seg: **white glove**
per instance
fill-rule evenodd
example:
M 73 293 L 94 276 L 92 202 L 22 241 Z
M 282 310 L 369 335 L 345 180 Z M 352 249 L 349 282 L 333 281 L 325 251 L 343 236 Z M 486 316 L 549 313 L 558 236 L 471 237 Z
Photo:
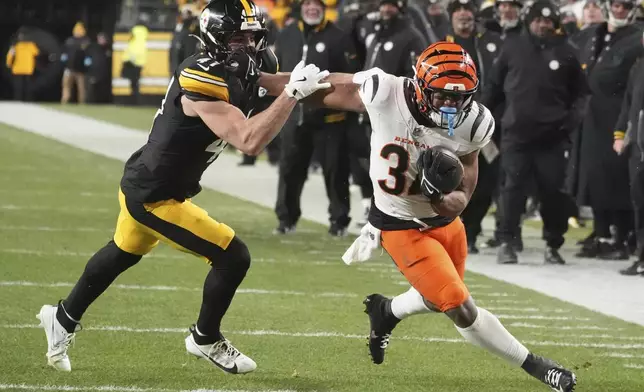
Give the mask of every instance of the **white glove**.
M 291 73 L 289 83 L 285 87 L 285 91 L 289 97 L 292 97 L 300 100 L 314 93 L 319 90 L 330 88 L 331 84 L 327 82 L 323 83 L 320 83 L 321 80 L 329 75 L 329 71 L 322 71 L 316 66 L 314 64 L 304 65 L 304 61 L 300 61 Z

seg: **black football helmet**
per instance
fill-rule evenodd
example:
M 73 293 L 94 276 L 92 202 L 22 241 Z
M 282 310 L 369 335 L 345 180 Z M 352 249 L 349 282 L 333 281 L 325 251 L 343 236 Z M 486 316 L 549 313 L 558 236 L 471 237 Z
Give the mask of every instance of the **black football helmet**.
M 236 34 L 248 32 L 252 32 L 254 36 L 255 46 L 246 50 L 249 54 L 254 56 L 260 51 L 266 49 L 266 36 L 267 32 L 265 18 L 260 8 L 255 5 L 252 0 L 211 0 L 201 13 L 200 20 L 200 37 L 206 51 L 215 59 L 224 60 L 232 51 L 229 44 L 232 37 Z

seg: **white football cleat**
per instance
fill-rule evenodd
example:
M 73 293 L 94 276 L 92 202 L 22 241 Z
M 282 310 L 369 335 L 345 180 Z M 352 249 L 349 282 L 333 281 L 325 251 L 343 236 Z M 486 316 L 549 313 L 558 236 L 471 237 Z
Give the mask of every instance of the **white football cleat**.
M 44 328 L 48 345 L 47 357 L 49 365 L 60 371 L 71 372 L 71 366 L 67 351 L 71 343 L 74 341 L 75 333 L 68 333 L 56 318 L 57 306 L 44 305 L 36 316 L 40 321 L 40 327 Z
M 199 358 L 206 359 L 225 372 L 233 374 L 242 374 L 251 372 L 256 369 L 257 365 L 252 359 L 243 354 L 238 350 L 225 338 L 212 344 L 202 345 L 198 345 L 195 341 L 192 332 L 185 340 L 186 348 L 187 352 Z

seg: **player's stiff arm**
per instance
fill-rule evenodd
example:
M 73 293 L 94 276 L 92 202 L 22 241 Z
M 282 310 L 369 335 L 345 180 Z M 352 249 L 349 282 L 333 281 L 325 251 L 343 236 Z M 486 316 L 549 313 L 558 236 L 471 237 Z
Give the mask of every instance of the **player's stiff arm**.
M 368 229 L 365 238 L 381 232 L 381 243 L 413 287 L 409 291 L 390 300 L 379 294 L 370 295 L 365 301 L 370 320 L 369 348 L 374 362 L 381 363 L 393 329 L 403 319 L 412 315 L 437 310 L 447 315 L 453 322 L 458 332 L 468 341 L 523 369 L 556 391 L 571 392 L 577 383 L 575 375 L 554 362 L 533 354 L 507 331 L 493 314 L 476 306 L 463 280 L 467 248 L 464 227 L 458 217 L 466 206 L 476 185 L 478 173 L 478 151 L 490 139 L 495 124 L 488 109 L 472 100 L 478 88 L 478 77 L 472 58 L 457 44 L 439 42 L 427 48 L 417 60 L 414 79 L 398 78 L 373 70 L 356 74 L 331 74 L 326 81 L 331 83 L 331 88 L 310 97 L 323 105 L 335 109 L 369 113 L 373 130 L 371 138 L 372 154 L 370 173 L 374 187 L 374 201 L 368 222 L 377 230 Z M 262 75 L 259 82 L 271 93 L 277 93 L 287 80 L 287 75 Z M 446 174 L 459 169 L 461 164 L 463 173 L 462 180 L 451 188 L 445 186 Z
M 248 373 L 256 368 L 255 362 L 235 348 L 220 332 L 221 322 L 239 285 L 245 277 L 251 261 L 248 249 L 231 228 L 209 217 L 207 212 L 192 203 L 190 199 L 201 191 L 200 180 L 204 172 L 217 158 L 228 142 L 247 154 L 257 154 L 276 136 L 299 100 L 328 85 L 319 81 L 329 74 L 312 65 L 298 64 L 292 74 L 293 80 L 284 86 L 282 94 L 264 111 L 251 118 L 246 118 L 253 109 L 259 88 L 249 77 L 257 75 L 263 64 L 260 57 L 267 48 L 263 43 L 266 30 L 258 10 L 249 0 L 213 0 L 207 5 L 200 18 L 200 30 L 205 50 L 185 60 L 174 73 L 160 108 L 155 116 L 147 143 L 132 155 L 125 165 L 119 198 L 121 208 L 114 237 L 89 260 L 83 273 L 67 298 L 56 306 L 44 305 L 38 315 L 45 330 L 48 346 L 47 356 L 49 364 L 58 370 L 71 371 L 71 364 L 67 352 L 82 317 L 88 308 L 111 284 L 123 272 L 134 265 L 161 241 L 207 260 L 212 267 L 205 279 L 200 312 L 196 323 L 184 341 L 188 353 L 207 360 L 228 373 Z
M 175 248 L 195 255 L 202 258 L 208 263 L 222 257 L 235 236 L 233 229 L 209 216 L 207 212 L 191 202 L 190 198 L 183 200 L 186 195 L 176 198 L 144 203 L 138 202 L 132 184 L 133 180 L 126 178 L 123 182 L 128 196 L 119 191 L 120 212 L 114 239 L 116 246 L 123 251 L 136 255 L 144 255 L 151 251 L 160 241 L 166 242 Z M 160 123 L 168 119 L 166 112 L 173 109 L 167 101 L 182 96 L 194 102 L 222 102 L 229 103 L 230 99 L 227 85 L 223 77 L 223 67 L 204 67 L 208 72 L 198 66 L 202 59 L 213 61 L 206 56 L 197 56 L 190 62 L 182 64 L 177 71 L 178 76 L 176 82 L 180 93 L 176 94 L 175 82 L 171 83 L 167 96 L 160 113 L 155 121 L 159 128 L 166 128 Z M 157 161 L 153 158 L 146 159 L 147 151 L 143 151 L 139 159 L 146 163 L 151 162 L 159 166 L 170 166 L 170 162 Z M 222 138 L 214 141 L 212 150 L 218 155 L 227 144 Z M 166 170 L 178 170 L 176 166 Z M 188 133 L 190 128 L 183 126 Z

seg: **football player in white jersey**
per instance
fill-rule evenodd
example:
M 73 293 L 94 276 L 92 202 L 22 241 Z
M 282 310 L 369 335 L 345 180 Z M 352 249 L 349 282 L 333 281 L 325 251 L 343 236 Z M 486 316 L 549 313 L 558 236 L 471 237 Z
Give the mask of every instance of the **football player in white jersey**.
M 555 362 L 533 354 L 507 331 L 493 314 L 475 304 L 463 280 L 467 250 L 465 231 L 459 216 L 466 206 L 477 183 L 479 150 L 489 141 L 494 129 L 494 120 L 488 109 L 472 99 L 480 84 L 474 62 L 462 47 L 454 43 L 438 42 L 427 48 L 420 56 L 415 66 L 415 77 L 411 79 L 389 75 L 376 68 L 355 74 L 331 74 L 326 80 L 332 87 L 312 96 L 326 107 L 369 113 L 372 124 L 370 176 L 375 189 L 366 235 L 377 238 L 412 286 L 408 291 L 392 299 L 376 294 L 369 295 L 364 301 L 370 320 L 369 348 L 374 363 L 382 363 L 392 330 L 403 319 L 411 315 L 436 311 L 444 313 L 453 321 L 458 332 L 468 341 L 523 369 L 556 391 L 572 392 L 576 384 L 576 375 Z M 288 74 L 267 75 L 260 76 L 259 83 L 273 95 L 279 95 L 288 81 Z M 453 186 L 448 185 L 454 174 L 458 176 Z

